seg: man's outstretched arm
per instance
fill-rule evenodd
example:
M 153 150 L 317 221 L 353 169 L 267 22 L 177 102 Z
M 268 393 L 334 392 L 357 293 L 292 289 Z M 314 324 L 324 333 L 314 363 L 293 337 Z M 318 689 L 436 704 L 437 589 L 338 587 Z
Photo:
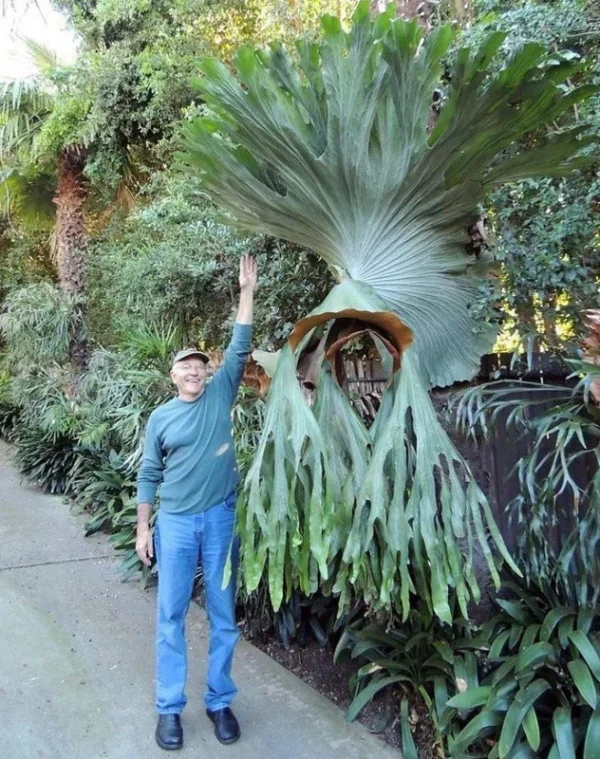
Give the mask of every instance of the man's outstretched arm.
M 240 299 L 236 322 L 243 325 L 252 325 L 253 321 L 253 305 L 254 293 L 257 283 L 257 271 L 256 260 L 251 256 L 247 255 L 242 257 L 240 261 L 240 273 L 239 277 L 240 287 Z
M 215 376 L 213 383 L 221 387 L 232 403 L 233 402 L 243 375 L 245 365 L 251 346 L 251 337 L 253 317 L 253 307 L 254 293 L 257 282 L 257 269 L 255 260 L 250 256 L 243 256 L 240 262 L 240 300 L 232 337 L 226 352 L 224 362 Z

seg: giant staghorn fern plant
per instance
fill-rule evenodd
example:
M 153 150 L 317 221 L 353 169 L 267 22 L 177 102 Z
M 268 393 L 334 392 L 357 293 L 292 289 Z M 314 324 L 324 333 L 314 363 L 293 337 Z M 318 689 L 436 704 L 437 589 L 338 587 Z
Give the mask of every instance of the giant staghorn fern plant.
M 538 174 L 562 174 L 591 160 L 580 151 L 595 140 L 574 129 L 562 131 L 524 153 L 514 143 L 529 131 L 553 122 L 593 90 L 588 86 L 572 89 L 564 85 L 577 65 L 534 44 L 525 44 L 499 70 L 491 64 L 505 38 L 493 33 L 478 50 L 460 49 L 456 55 L 439 114 L 432 127 L 433 92 L 442 86 L 442 64 L 454 37 L 450 27 L 441 27 L 424 39 L 419 24 L 395 19 L 390 11 L 370 20 L 368 3 L 359 4 L 348 33 L 334 16 L 322 18 L 322 42 L 299 41 L 294 55 L 275 44 L 267 51 L 242 48 L 235 59 L 236 75 L 216 60 L 205 60 L 199 86 L 211 113 L 186 124 L 184 160 L 191 173 L 199 173 L 203 188 L 247 229 L 264 231 L 310 248 L 325 259 L 339 281 L 322 304 L 296 325 L 280 355 L 269 395 L 263 434 L 241 498 L 239 525 L 243 546 L 243 575 L 252 591 L 266 571 L 275 609 L 296 585 L 308 594 L 320 587 L 349 601 L 358 594 L 375 608 L 394 608 L 408 615 L 412 593 L 424 597 L 441 620 L 451 621 L 449 595 L 455 592 L 464 615 L 469 599 L 480 597 L 472 566 L 477 542 L 497 583 L 498 577 L 488 538 L 511 564 L 485 498 L 437 420 L 428 389 L 471 378 L 494 341 L 494 329 L 469 313 L 479 285 L 477 263 L 466 252 L 467 229 L 478 218 L 478 208 L 489 186 Z M 354 411 L 340 384 L 340 349 L 353 335 L 371 332 L 389 369 L 389 382 L 377 420 L 368 430 Z M 298 364 L 307 360 L 317 388 L 315 404 L 309 404 L 297 380 Z

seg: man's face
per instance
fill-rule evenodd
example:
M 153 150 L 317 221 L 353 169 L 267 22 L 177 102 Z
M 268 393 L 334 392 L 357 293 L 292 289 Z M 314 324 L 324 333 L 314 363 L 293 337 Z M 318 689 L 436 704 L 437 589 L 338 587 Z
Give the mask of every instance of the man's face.
M 206 365 L 199 357 L 191 357 L 182 360 L 176 363 L 171 371 L 171 377 L 179 392 L 179 397 L 185 400 L 194 400 L 200 396 L 203 391 L 206 378 Z

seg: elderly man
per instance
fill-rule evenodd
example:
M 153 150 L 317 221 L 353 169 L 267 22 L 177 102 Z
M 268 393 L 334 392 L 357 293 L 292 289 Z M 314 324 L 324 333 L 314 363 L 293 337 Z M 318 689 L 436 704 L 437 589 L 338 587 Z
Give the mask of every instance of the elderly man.
M 239 740 L 240 728 L 230 706 L 237 691 L 231 676 L 233 654 L 239 635 L 235 618 L 235 598 L 238 543 L 234 538 L 235 491 L 239 481 L 232 436 L 231 410 L 243 373 L 251 342 L 254 291 L 257 279 L 256 262 L 246 255 L 240 262 L 240 303 L 232 338 L 223 363 L 211 382 L 205 384 L 208 355 L 195 349 L 181 350 L 174 358 L 171 375 L 178 392 L 177 396 L 154 411 L 148 421 L 143 459 L 138 478 L 138 509 L 136 551 L 144 564 L 150 565 L 153 549 L 149 520 L 157 489 L 160 483 L 160 502 L 154 535 L 159 574 L 157 629 L 157 679 L 156 708 L 159 716 L 155 735 L 158 745 L 166 751 L 182 748 L 183 738 L 180 716 L 187 700 L 184 690 L 187 673 L 185 624 L 198 562 L 202 563 L 210 635 L 205 702 L 207 714 L 214 724 L 216 736 L 221 743 L 228 744 Z M 226 588 L 222 589 L 224 568 L 231 549 L 232 575 Z

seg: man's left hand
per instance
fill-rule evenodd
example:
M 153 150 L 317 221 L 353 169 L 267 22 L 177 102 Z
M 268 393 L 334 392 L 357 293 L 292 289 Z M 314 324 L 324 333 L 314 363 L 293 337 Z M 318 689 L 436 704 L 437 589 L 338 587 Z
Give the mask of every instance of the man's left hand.
M 257 267 L 255 258 L 249 255 L 243 255 L 240 261 L 240 271 L 239 282 L 242 290 L 246 290 L 255 291 L 257 284 Z

